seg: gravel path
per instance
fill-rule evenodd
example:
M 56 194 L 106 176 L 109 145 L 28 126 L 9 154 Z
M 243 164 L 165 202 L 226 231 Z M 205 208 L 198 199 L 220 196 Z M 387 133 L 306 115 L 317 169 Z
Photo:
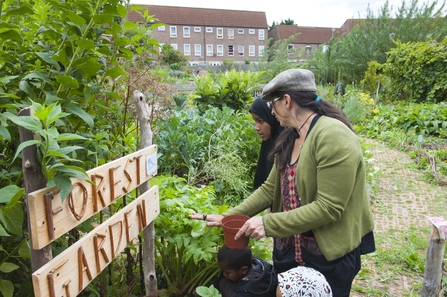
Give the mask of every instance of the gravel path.
M 429 215 L 443 216 L 447 219 L 447 188 L 430 184 L 424 181 L 422 173 L 414 169 L 414 161 L 404 152 L 387 148 L 383 144 L 370 140 L 366 140 L 371 145 L 370 149 L 375 159 L 374 166 L 380 169 L 379 189 L 374 200 L 373 210 L 375 218 L 375 231 L 378 244 L 377 249 L 382 251 L 393 248 L 399 248 L 403 243 L 393 241 L 392 234 L 397 231 L 402 233 L 409 232 L 415 232 L 410 230 L 431 229 L 430 224 L 424 216 Z M 386 275 L 387 268 L 383 267 L 383 263 L 377 262 L 372 254 L 362 259 L 364 271 L 368 271 L 362 275 L 362 270 L 354 284 L 351 297 L 370 296 L 420 296 L 420 286 L 423 276 L 416 273 L 409 275 L 395 273 Z M 421 234 L 427 242 L 427 247 L 430 236 L 430 231 Z

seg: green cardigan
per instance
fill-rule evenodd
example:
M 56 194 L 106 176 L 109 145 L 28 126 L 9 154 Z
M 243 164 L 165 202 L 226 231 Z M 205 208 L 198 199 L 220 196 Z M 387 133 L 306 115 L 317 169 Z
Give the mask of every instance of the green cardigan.
M 267 237 L 286 237 L 312 230 L 315 236 L 321 251 L 328 261 L 334 260 L 343 256 L 351 251 L 359 245 L 363 236 L 373 230 L 374 224 L 370 202 L 367 192 L 365 165 L 362 151 L 358 137 L 341 122 L 329 117 L 321 116 L 306 138 L 302 147 L 297 169 L 296 186 L 303 206 L 287 212 L 282 212 L 282 200 L 281 195 L 280 174 L 276 169 L 276 163 L 265 183 L 239 205 L 227 211 L 223 215 L 238 214 L 253 216 L 271 206 L 273 212 L 263 216 L 263 222 Z

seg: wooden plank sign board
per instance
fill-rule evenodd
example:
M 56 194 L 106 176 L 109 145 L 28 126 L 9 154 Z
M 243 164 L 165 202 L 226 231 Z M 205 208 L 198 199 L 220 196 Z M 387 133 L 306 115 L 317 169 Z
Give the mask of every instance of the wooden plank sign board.
M 32 277 L 35 295 L 37 297 L 65 297 L 76 296 L 135 238 L 148 224 L 154 220 L 159 213 L 159 195 L 158 186 L 154 186 L 139 197 L 67 249 L 52 260 L 33 273 Z
M 157 145 L 153 145 L 86 172 L 94 184 L 93 185 L 84 180 L 72 179 L 72 191 L 63 202 L 56 188 L 44 188 L 28 194 L 28 208 L 30 219 L 30 225 L 33 245 L 33 249 L 41 249 L 59 237 L 77 226 L 127 193 L 148 180 L 157 173 Z

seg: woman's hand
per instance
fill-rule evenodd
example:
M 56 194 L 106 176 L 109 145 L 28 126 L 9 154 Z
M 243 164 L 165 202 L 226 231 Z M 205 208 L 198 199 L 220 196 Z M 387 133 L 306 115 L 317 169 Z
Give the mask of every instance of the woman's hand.
M 257 217 L 253 217 L 246 221 L 244 225 L 243 225 L 235 236 L 235 240 L 239 239 L 239 237 L 244 236 L 248 236 L 257 240 L 262 239 L 260 238 L 266 237 L 266 235 L 263 223 L 262 216 L 255 216 Z
M 209 214 L 203 214 L 192 213 L 190 216 L 189 214 L 189 218 L 197 220 L 202 220 L 207 222 L 206 225 L 210 227 L 215 226 L 220 226 L 222 225 L 221 221 L 224 216 L 223 215 Z

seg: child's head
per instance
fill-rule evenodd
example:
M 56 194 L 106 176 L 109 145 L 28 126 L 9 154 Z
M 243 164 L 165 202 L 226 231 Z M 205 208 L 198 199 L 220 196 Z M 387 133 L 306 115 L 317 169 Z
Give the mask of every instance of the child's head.
M 332 297 L 332 289 L 323 275 L 318 271 L 309 267 L 299 266 L 278 274 L 278 284 L 276 296 L 279 297 L 298 297 L 305 296 L 328 297 Z
M 249 110 L 255 123 L 255 129 L 263 141 L 266 141 L 273 137 L 278 136 L 281 130 L 279 123 L 276 119 L 271 113 L 271 109 L 267 105 L 267 101 L 263 100 L 259 97 L 254 100 L 250 109 Z
M 218 250 L 218 264 L 222 271 L 224 277 L 234 282 L 239 281 L 242 277 L 246 275 L 250 269 L 252 265 L 252 253 L 249 247 L 242 249 L 232 249 L 224 245 Z

